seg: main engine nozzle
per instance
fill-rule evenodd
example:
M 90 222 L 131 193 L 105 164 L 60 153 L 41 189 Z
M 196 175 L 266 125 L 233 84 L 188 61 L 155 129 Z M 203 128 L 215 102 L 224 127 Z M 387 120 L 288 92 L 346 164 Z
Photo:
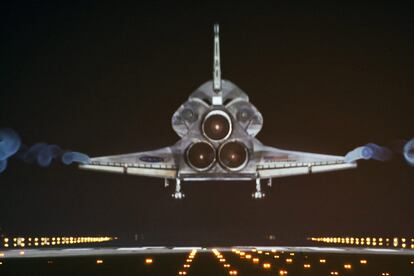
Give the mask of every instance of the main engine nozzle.
M 214 147 L 208 143 L 203 141 L 193 143 L 188 147 L 186 152 L 187 162 L 191 167 L 198 171 L 203 171 L 207 170 L 214 164 L 215 160 L 215 156 L 216 156 Z
M 247 163 L 249 158 L 248 153 L 247 147 L 242 143 L 238 141 L 230 141 L 222 144 L 219 149 L 218 154 L 220 164 L 225 168 L 231 171 L 237 171 L 242 169 Z
M 203 121 L 202 126 L 202 131 L 204 135 L 209 139 L 215 141 L 220 141 L 226 139 L 231 135 L 232 129 L 232 125 L 231 120 L 229 116 L 226 112 L 219 110 L 213 110 L 206 115 Z

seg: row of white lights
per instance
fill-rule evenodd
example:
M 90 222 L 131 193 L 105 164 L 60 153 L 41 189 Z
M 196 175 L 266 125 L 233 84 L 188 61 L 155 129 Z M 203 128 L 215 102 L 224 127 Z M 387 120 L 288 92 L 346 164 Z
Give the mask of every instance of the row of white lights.
M 307 240 L 310 240 L 316 242 L 332 244 L 343 244 L 360 246 L 378 246 L 393 247 L 409 248 L 414 249 L 414 238 L 409 239 L 405 238 L 397 238 L 369 237 L 312 237 Z
M 19 248 L 44 246 L 65 245 L 69 244 L 92 243 L 99 243 L 111 241 L 118 239 L 116 237 L 101 236 L 103 237 L 17 237 L 9 238 L 7 237 L 3 238 L 3 248 L 15 247 L 14 248 L 18 247 Z

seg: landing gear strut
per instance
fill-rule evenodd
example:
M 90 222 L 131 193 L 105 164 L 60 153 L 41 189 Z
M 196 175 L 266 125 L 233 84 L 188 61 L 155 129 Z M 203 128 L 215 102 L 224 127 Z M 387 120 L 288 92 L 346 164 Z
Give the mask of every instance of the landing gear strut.
M 173 194 L 172 195 L 173 198 L 178 199 L 183 199 L 185 196 L 185 194 L 181 192 L 181 180 L 178 178 L 176 178 L 176 180 L 175 193 Z
M 256 178 L 256 192 L 252 194 L 252 197 L 256 199 L 260 199 L 265 197 L 265 192 L 264 194 L 261 190 L 261 185 L 260 178 Z

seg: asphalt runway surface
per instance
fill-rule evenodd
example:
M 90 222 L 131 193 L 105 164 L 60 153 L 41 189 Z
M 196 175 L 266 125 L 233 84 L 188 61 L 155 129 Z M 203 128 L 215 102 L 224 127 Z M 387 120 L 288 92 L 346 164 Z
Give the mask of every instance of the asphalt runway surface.
M 339 248 L 304 247 L 243 247 L 221 248 L 166 248 L 160 247 L 154 248 L 143 247 L 139 248 L 89 248 L 67 249 L 33 249 L 0 251 L 0 275 L 361 275 L 365 276 L 374 275 L 388 276 L 393 275 L 414 275 L 414 250 L 375 249 Z

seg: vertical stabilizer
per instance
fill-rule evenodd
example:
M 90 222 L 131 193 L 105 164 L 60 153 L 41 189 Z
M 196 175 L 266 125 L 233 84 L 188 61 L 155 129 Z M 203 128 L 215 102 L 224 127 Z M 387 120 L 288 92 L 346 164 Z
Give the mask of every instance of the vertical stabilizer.
M 214 53 L 213 74 L 213 89 L 217 94 L 221 89 L 221 75 L 220 54 L 219 33 L 219 25 L 215 23 L 214 28 Z

